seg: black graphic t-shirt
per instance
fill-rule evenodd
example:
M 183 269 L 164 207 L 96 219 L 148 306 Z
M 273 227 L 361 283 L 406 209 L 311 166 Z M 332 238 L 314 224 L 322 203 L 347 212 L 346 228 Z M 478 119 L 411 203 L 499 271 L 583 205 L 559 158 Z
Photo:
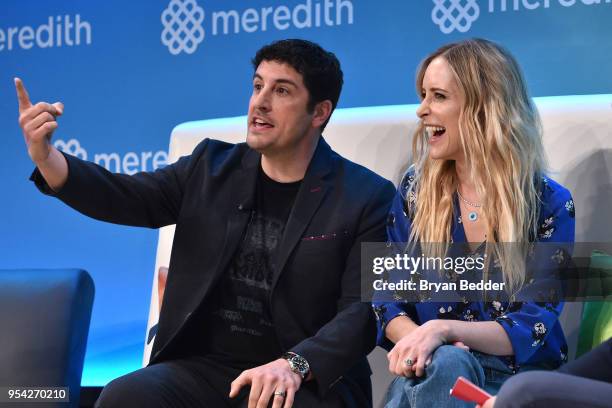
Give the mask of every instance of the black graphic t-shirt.
M 271 179 L 261 170 L 258 178 L 256 206 L 252 213 L 242 241 L 228 269 L 219 282 L 209 302 L 205 305 L 203 326 L 205 342 L 205 355 L 226 364 L 242 369 L 267 363 L 279 357 L 281 352 L 275 332 L 270 312 L 269 301 L 277 250 L 298 190 L 301 182 L 287 183 L 279 183 Z

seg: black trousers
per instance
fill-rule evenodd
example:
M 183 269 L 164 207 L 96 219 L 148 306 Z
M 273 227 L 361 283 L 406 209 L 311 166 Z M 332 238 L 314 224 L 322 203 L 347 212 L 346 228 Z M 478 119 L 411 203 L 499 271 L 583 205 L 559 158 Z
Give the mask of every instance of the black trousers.
M 561 408 L 606 408 L 612 406 L 612 338 L 605 342 L 588 353 L 562 367 L 557 372 L 534 371 L 522 373 L 512 377 L 506 381 L 500 390 L 494 408 L 546 408 L 550 407 Z
M 225 366 L 204 357 L 197 356 L 158 363 L 141 369 L 113 380 L 103 390 L 95 406 L 101 408 L 113 407 L 150 408 L 158 407 L 169 408 L 195 407 L 220 408 L 247 407 L 250 388 L 244 387 L 237 398 L 229 399 L 230 384 L 242 371 Z M 342 399 L 338 393 L 332 390 L 323 401 L 316 394 L 313 382 L 304 382 L 296 394 L 293 406 L 297 408 L 316 407 L 336 408 L 345 407 Z

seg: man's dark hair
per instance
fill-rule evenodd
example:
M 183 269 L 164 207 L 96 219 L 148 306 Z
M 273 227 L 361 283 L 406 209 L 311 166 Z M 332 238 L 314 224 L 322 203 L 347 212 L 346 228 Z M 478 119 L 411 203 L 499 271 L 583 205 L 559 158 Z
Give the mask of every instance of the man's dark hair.
M 302 75 L 304 84 L 309 94 L 309 98 L 307 106 L 307 112 L 312 113 L 316 104 L 325 100 L 330 100 L 332 104 L 332 113 L 337 104 L 343 84 L 343 74 L 338 60 L 334 54 L 325 50 L 317 44 L 309 41 L 298 39 L 287 39 L 274 42 L 261 48 L 252 60 L 253 67 L 256 71 L 262 61 L 275 61 L 289 65 Z M 330 118 L 321 126 L 321 131 L 325 128 Z

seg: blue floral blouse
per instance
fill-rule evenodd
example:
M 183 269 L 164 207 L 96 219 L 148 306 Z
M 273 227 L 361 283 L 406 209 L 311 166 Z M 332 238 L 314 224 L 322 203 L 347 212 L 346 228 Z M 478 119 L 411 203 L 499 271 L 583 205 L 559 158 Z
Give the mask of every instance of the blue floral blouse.
M 433 319 L 449 319 L 467 321 L 496 321 L 505 329 L 513 346 L 514 356 L 500 357 L 514 373 L 523 365 L 555 368 L 567 360 L 568 347 L 558 319 L 564 303 L 559 301 L 543 302 L 528 301 L 520 302 L 473 302 L 465 301 L 457 303 L 423 302 L 373 302 L 373 306 L 377 321 L 378 331 L 377 344 L 388 349 L 394 345 L 384 336 L 385 328 L 389 321 L 398 316 L 408 315 L 419 325 Z M 542 177 L 541 190 L 541 204 L 537 242 L 563 243 L 560 247 L 573 245 L 575 230 L 575 216 L 574 205 L 570 192 L 565 188 L 550 178 Z M 412 206 L 418 198 L 411 188 L 414 178 L 409 171 L 400 185 L 390 211 L 387 230 L 390 243 L 408 241 L 411 227 L 411 220 L 406 206 Z M 462 224 L 457 197 L 455 197 L 455 208 L 452 229 L 452 242 L 457 243 L 466 242 L 465 232 Z M 549 261 L 559 263 L 562 252 L 557 252 Z

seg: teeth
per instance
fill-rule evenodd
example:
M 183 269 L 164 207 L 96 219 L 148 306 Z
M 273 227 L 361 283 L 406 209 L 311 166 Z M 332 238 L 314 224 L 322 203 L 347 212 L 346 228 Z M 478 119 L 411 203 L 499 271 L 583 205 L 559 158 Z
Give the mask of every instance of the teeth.
M 429 137 L 432 137 L 435 132 L 440 132 L 445 130 L 445 128 L 443 127 L 426 125 L 425 128 L 426 131 Z
M 269 123 L 264 121 L 260 119 L 255 119 L 254 122 L 255 124 L 260 125 L 270 125 Z

